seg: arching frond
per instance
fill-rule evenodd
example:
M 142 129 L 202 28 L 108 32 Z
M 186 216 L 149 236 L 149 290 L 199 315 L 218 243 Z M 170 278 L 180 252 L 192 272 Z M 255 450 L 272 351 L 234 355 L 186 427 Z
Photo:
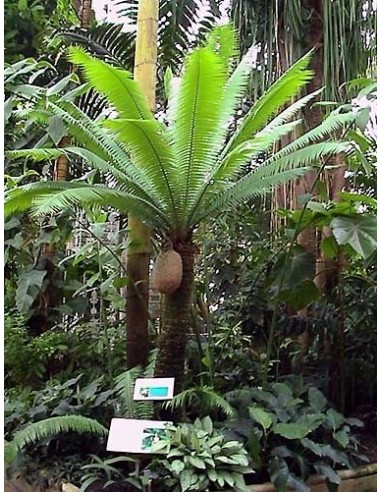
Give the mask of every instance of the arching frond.
M 226 148 L 226 151 L 232 149 L 242 142 L 250 138 L 254 132 L 260 130 L 266 123 L 282 106 L 293 98 L 313 77 L 313 72 L 307 69 L 311 59 L 311 51 L 303 57 L 282 75 L 260 98 L 252 107 L 241 125 L 233 136 Z
M 115 108 L 118 111 L 121 118 L 142 119 L 151 119 L 152 115 L 150 111 L 146 100 L 141 91 L 137 82 L 132 79 L 131 73 L 112 66 L 103 61 L 92 57 L 83 50 L 79 48 L 71 47 L 69 50 L 69 58 L 71 62 L 78 65 L 83 69 L 86 79 L 97 91 L 106 96 L 108 100 Z
M 176 216 L 175 194 L 176 196 L 176 183 L 175 162 L 173 152 L 168 141 L 168 132 L 166 127 L 162 124 L 155 120 L 144 121 L 140 120 L 130 120 L 119 119 L 106 122 L 106 126 L 117 132 L 118 140 L 124 142 L 127 146 L 129 150 L 131 158 L 135 165 L 144 170 L 145 175 L 154 185 L 158 195 L 161 199 L 163 203 L 168 203 L 172 205 L 168 211 Z
M 274 157 L 279 157 L 305 147 L 311 143 L 323 140 L 327 140 L 339 130 L 351 124 L 355 121 L 355 115 L 351 113 L 340 113 L 336 114 L 331 114 L 319 125 L 295 140 L 281 149 Z
M 98 422 L 96 420 L 77 415 L 68 415 L 49 418 L 29 425 L 15 434 L 13 439 L 5 448 L 5 459 L 8 464 L 12 463 L 16 457 L 18 451 L 22 449 L 29 444 L 37 442 L 47 437 L 54 437 L 62 433 L 71 432 L 95 434 L 102 437 L 107 435 L 108 430 Z
M 226 74 L 223 65 L 218 56 L 209 49 L 203 48 L 195 51 L 188 57 L 185 63 L 185 68 L 175 102 L 174 120 L 172 129 L 171 138 L 178 167 L 178 182 L 177 186 L 181 194 L 180 205 L 185 210 L 190 207 L 190 202 L 193 192 L 205 179 L 205 175 L 213 165 L 217 154 L 223 142 L 222 138 L 224 130 L 221 124 L 220 111 L 226 78 Z

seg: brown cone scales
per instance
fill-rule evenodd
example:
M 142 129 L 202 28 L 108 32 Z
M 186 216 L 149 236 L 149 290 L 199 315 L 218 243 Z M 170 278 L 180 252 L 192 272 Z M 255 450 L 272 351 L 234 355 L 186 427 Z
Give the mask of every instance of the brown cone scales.
M 162 294 L 172 294 L 178 289 L 181 283 L 183 272 L 181 255 L 172 249 L 169 249 L 165 251 L 161 251 L 157 257 L 153 268 L 152 279 L 152 287 Z

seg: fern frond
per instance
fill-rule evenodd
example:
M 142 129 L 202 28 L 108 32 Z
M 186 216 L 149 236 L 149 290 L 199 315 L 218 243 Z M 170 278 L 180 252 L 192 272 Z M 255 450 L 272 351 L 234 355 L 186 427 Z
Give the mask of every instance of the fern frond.
M 163 407 L 175 410 L 181 408 L 190 408 L 196 404 L 199 404 L 205 412 L 207 414 L 214 410 L 221 410 L 229 419 L 235 415 L 235 410 L 223 397 L 215 392 L 214 389 L 208 386 L 200 386 L 198 387 L 193 387 L 183 391 L 177 395 L 171 400 L 165 403 Z
M 134 401 L 133 396 L 136 379 L 140 377 L 149 377 L 145 375 L 145 371 L 141 366 L 137 366 L 121 373 L 115 380 L 116 384 L 115 385 L 116 393 L 120 403 L 120 410 L 124 418 L 149 419 L 153 418 L 153 403 L 150 401 Z M 149 373 L 153 373 L 151 365 Z
M 225 152 L 229 151 L 242 142 L 252 137 L 254 132 L 260 130 L 273 115 L 285 104 L 298 94 L 301 89 L 313 78 L 313 71 L 307 69 L 313 53 L 309 52 L 288 69 L 257 101 L 246 116 L 242 124 L 237 130 L 225 148 Z
M 217 55 L 206 48 L 196 50 L 187 58 L 183 75 L 181 79 L 180 86 L 174 99 L 176 105 L 171 137 L 177 165 L 178 178 L 177 188 L 180 194 L 179 201 L 180 208 L 185 211 L 191 207 L 190 199 L 193 195 L 194 190 L 205 180 L 205 174 L 209 172 L 223 143 L 224 128 L 221 123 L 220 114 L 221 103 L 223 98 L 226 75 L 223 64 Z
M 86 80 L 90 83 L 92 87 L 105 96 L 118 112 L 121 118 L 134 119 L 152 119 L 153 117 L 146 100 L 137 82 L 133 80 L 131 73 L 112 66 L 87 54 L 83 49 L 76 47 L 69 48 L 69 60 L 83 69 Z
M 52 417 L 29 425 L 15 434 L 13 439 L 5 448 L 5 459 L 8 464 L 12 463 L 16 457 L 18 451 L 22 449 L 29 444 L 37 442 L 47 437 L 54 437 L 62 433 L 73 432 L 82 433 L 91 433 L 102 437 L 107 435 L 108 430 L 98 422 L 93 419 L 77 415 L 68 415 L 64 416 Z

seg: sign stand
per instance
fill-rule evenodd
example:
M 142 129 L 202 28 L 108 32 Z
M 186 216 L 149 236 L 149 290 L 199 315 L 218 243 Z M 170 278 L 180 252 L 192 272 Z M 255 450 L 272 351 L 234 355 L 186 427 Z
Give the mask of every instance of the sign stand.
M 169 421 L 143 420 L 119 418 L 113 418 L 111 422 L 106 450 L 113 452 L 132 453 L 137 457 L 134 475 L 138 478 L 140 474 L 141 462 L 147 455 L 158 454 L 165 454 L 166 450 L 160 451 L 155 451 L 152 449 L 155 443 L 165 439 L 165 426 L 173 423 Z M 174 378 L 138 378 L 135 383 L 134 396 L 134 401 L 150 401 L 171 400 L 173 397 L 174 385 Z M 151 482 L 145 488 L 145 492 L 151 492 Z

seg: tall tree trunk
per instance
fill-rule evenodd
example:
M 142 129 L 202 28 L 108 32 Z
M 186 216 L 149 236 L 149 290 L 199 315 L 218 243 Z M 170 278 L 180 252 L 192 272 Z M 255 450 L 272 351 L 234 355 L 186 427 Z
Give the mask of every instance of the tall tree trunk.
M 183 274 L 182 281 L 179 288 L 171 295 L 164 295 L 162 315 L 162 328 L 159 336 L 158 349 L 159 349 L 155 372 L 155 376 L 160 377 L 175 377 L 175 384 L 176 392 L 180 391 L 182 386 L 184 374 L 185 352 L 187 337 L 190 332 L 193 323 L 191 314 L 194 274 L 194 262 L 196 249 L 191 240 L 186 242 L 180 242 L 174 245 L 174 249 L 181 255 L 183 266 Z
M 126 289 L 126 320 L 127 336 L 126 343 L 127 363 L 128 369 L 139 364 L 145 365 L 148 359 L 149 347 L 148 325 L 149 265 L 151 253 L 150 232 L 146 226 L 134 217 L 130 215 L 128 219 L 128 226 L 130 230 L 127 251 L 126 267 L 130 277 L 135 285 L 129 284 Z M 139 83 L 153 112 L 155 109 L 155 97 L 157 49 L 158 0 L 140 0 L 138 13 L 134 76 L 135 80 Z M 139 289 L 139 295 L 135 290 Z

